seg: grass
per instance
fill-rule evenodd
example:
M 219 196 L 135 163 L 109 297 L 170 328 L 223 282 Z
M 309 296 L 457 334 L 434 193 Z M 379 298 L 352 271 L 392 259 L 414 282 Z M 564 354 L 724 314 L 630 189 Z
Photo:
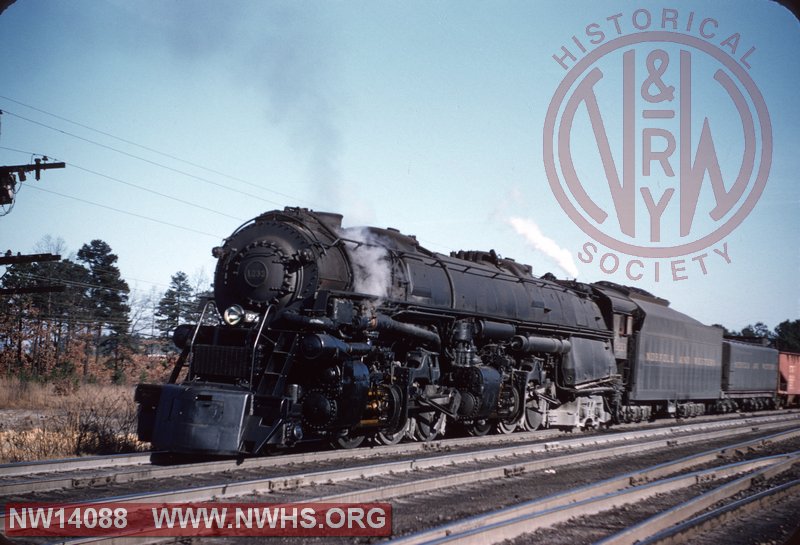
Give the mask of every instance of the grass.
M 136 440 L 136 408 L 133 398 L 133 387 L 87 384 L 67 389 L 52 384 L 27 382 L 12 378 L 1 378 L 0 383 L 0 406 L 4 421 L 0 428 L 0 463 L 60 458 L 91 454 L 105 454 L 146 450 L 148 445 Z

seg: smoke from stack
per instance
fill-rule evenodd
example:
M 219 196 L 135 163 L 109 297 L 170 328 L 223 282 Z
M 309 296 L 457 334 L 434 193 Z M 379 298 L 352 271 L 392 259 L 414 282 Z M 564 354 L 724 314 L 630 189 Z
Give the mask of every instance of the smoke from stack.
M 578 276 L 578 270 L 570 252 L 566 249 L 562 248 L 552 239 L 543 234 L 537 224 L 530 220 L 517 217 L 512 217 L 507 220 L 517 233 L 523 236 L 527 243 L 536 250 L 541 252 L 555 261 L 558 266 L 569 276 L 574 278 Z

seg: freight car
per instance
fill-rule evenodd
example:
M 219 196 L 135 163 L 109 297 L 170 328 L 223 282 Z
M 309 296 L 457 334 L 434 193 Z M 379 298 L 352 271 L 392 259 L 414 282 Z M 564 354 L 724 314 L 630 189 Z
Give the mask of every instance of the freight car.
M 778 392 L 781 402 L 787 406 L 797 406 L 800 402 L 800 354 L 787 352 L 780 352 L 779 357 L 779 365 L 780 379 L 778 388 Z
M 182 351 L 167 385 L 138 385 L 139 437 L 163 451 L 223 454 L 255 454 L 309 440 L 326 440 L 343 447 L 356 446 L 366 438 L 387 444 L 408 436 L 424 441 L 455 427 L 474 435 L 546 427 L 569 429 L 596 427 L 622 421 L 648 419 L 660 413 L 689 416 L 715 408 L 727 395 L 722 391 L 723 357 L 721 330 L 708 327 L 670 308 L 667 302 L 643 291 L 607 283 L 588 284 L 532 276 L 530 267 L 499 256 L 493 251 L 459 251 L 446 256 L 424 249 L 416 240 L 393 229 L 342 228 L 340 215 L 288 208 L 265 213 L 240 227 L 212 252 L 216 259 L 214 302 L 207 305 L 198 324 L 179 326 L 173 338 Z M 738 373 L 727 376 L 737 388 Z

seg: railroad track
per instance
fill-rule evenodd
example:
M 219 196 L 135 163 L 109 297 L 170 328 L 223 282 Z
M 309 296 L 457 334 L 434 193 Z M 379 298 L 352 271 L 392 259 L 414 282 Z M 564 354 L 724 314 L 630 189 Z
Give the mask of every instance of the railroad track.
M 329 451 L 292 454 L 276 457 L 249 458 L 242 460 L 224 460 L 178 465 L 158 465 L 150 463 L 150 455 L 141 454 L 85 458 L 26 464 L 13 464 L 0 468 L 0 497 L 18 500 L 30 500 L 32 494 L 44 494 L 51 491 L 75 490 L 105 486 L 116 486 L 154 479 L 170 479 L 237 472 L 241 473 L 289 467 L 341 462 L 350 464 L 359 460 L 396 457 L 433 456 L 437 453 L 450 453 L 445 460 L 456 463 L 553 451 L 559 449 L 575 449 L 672 435 L 679 432 L 685 433 L 716 429 L 721 430 L 780 422 L 784 415 L 771 415 L 688 424 L 605 434 L 589 434 L 567 439 L 557 432 L 532 432 L 503 436 L 450 439 L 425 443 L 412 443 L 367 449 Z M 427 463 L 412 457 L 410 464 L 417 468 L 425 467 Z M 543 435 L 562 439 L 554 442 L 543 439 Z M 493 445 L 493 449 L 476 451 L 474 449 Z
M 441 451 L 466 447 L 522 442 L 564 437 L 565 433 L 557 430 L 539 430 L 531 432 L 520 432 L 508 435 L 489 435 L 481 437 L 449 438 L 420 443 L 407 443 L 391 446 L 365 447 L 352 450 L 327 452 L 319 451 L 294 454 L 284 454 L 276 458 L 265 458 L 270 460 L 287 461 L 286 463 L 294 463 L 317 457 L 324 459 L 334 459 L 338 457 L 359 458 L 369 458 L 374 456 L 375 451 L 390 452 L 395 448 L 398 452 Z M 146 452 L 142 453 L 120 454 L 102 456 L 89 456 L 74 458 L 0 464 L 0 481 L 19 476 L 28 476 L 54 474 L 88 469 L 111 468 L 151 464 L 152 459 L 163 454 L 158 452 Z M 709 415 L 674 421 L 658 420 L 644 423 L 615 425 L 611 430 L 616 431 L 631 429 L 672 428 L 678 425 L 700 424 L 708 422 L 732 422 L 750 424 L 765 419 L 780 417 L 785 415 L 800 414 L 798 410 L 787 409 L 755 413 L 744 413 L 721 415 Z M 251 463 L 255 460 L 264 460 L 264 457 L 235 460 L 220 460 L 220 464 L 228 463 L 234 466 Z M 164 461 L 169 459 L 165 454 Z
M 0 479 L 6 479 L 21 476 L 28 476 L 40 474 L 50 474 L 88 469 L 107 468 L 115 468 L 134 465 L 149 464 L 153 453 L 143 453 L 123 454 L 104 456 L 93 456 L 55 460 L 49 460 L 4 464 L 0 465 Z
M 378 457 L 428 455 L 439 452 L 451 452 L 485 447 L 536 442 L 545 442 L 549 439 L 558 439 L 557 443 L 546 443 L 545 449 L 582 447 L 614 440 L 612 435 L 619 434 L 620 441 L 674 433 L 679 429 L 686 431 L 756 425 L 779 420 L 786 415 L 799 414 L 793 411 L 777 411 L 769 414 L 711 417 L 707 420 L 695 419 L 678 423 L 666 423 L 662 421 L 636 426 L 631 425 L 614 427 L 609 435 L 583 434 L 573 439 L 566 439 L 563 432 L 550 430 L 478 437 L 455 438 L 349 450 L 307 452 L 270 457 L 231 459 L 189 463 L 173 463 L 161 453 L 142 453 L 87 457 L 59 460 L 26 462 L 0 465 L 0 497 L 12 497 L 16 494 L 75 488 L 86 488 L 103 484 L 124 483 L 181 475 L 201 475 L 249 469 L 254 470 L 317 463 L 374 459 Z M 623 433 L 625 427 L 635 429 Z
M 610 457 L 631 454 L 633 440 L 636 453 L 673 450 L 682 446 L 711 441 L 728 441 L 746 431 L 760 433 L 761 437 L 746 445 L 724 445 L 721 450 L 728 451 L 799 436 L 798 414 L 740 420 L 736 422 L 710 422 L 686 426 L 634 431 L 604 435 L 589 435 L 564 440 L 475 449 L 475 438 L 467 440 L 473 449 L 467 452 L 456 453 L 452 441 L 438 452 L 420 444 L 400 445 L 383 449 L 397 455 L 403 452 L 417 454 L 424 451 L 427 456 L 317 471 L 291 471 L 306 454 L 272 458 L 254 459 L 252 463 L 274 464 L 290 468 L 271 477 L 231 482 L 230 477 L 211 485 L 113 495 L 115 488 L 110 488 L 112 495 L 96 501 L 157 502 L 205 501 L 236 498 L 263 498 L 268 493 L 270 501 L 334 502 L 369 502 L 437 492 L 447 488 L 475 486 L 521 476 L 533 476 L 563 468 L 578 467 Z M 355 452 L 335 451 L 315 454 L 339 462 Z M 322 486 L 333 489 L 345 483 L 347 490 L 320 495 L 316 489 Z M 720 449 L 706 454 L 704 460 L 719 456 Z M 60 495 L 61 501 L 86 500 L 79 497 L 71 499 Z M 776 435 L 774 430 L 797 428 Z M 180 466 L 188 471 L 201 468 L 191 466 Z M 319 463 L 320 457 L 315 457 L 312 462 Z M 174 472 L 174 467 L 162 468 Z
M 792 454 L 759 460 L 750 464 L 766 463 L 766 465 L 739 478 L 682 503 L 629 528 L 600 541 L 598 545 L 624 545 L 638 543 L 642 545 L 669 544 L 681 544 L 709 529 L 757 510 L 765 510 L 776 501 L 787 496 L 800 493 L 800 477 L 770 487 L 762 491 L 722 505 L 707 512 L 702 513 L 716 504 L 728 501 L 758 484 L 762 480 L 767 480 L 787 471 L 800 460 L 800 450 Z
M 687 473 L 688 469 L 728 456 L 731 451 L 752 448 L 766 441 L 782 441 L 800 436 L 800 428 L 769 437 L 704 452 L 672 462 L 660 464 L 583 487 L 511 507 L 494 511 L 390 541 L 396 545 L 447 544 L 457 545 L 495 543 L 508 540 L 579 517 L 587 517 L 625 505 L 641 502 L 654 496 L 680 490 L 701 482 L 715 481 L 738 475 L 745 475 L 600 541 L 596 545 L 631 545 L 635 543 L 685 543 L 685 538 L 700 527 L 700 523 L 712 524 L 730 515 L 731 508 L 720 508 L 715 514 L 692 519 L 693 516 L 714 504 L 738 494 L 760 481 L 787 471 L 800 462 L 800 451 L 774 456 L 763 457 Z M 773 493 L 787 494 L 800 490 L 800 481 L 795 480 L 752 499 L 762 501 Z M 736 508 L 753 502 L 749 501 L 737 502 Z M 680 529 L 672 528 L 676 523 L 685 522 Z M 669 478 L 665 476 L 677 473 L 682 475 Z

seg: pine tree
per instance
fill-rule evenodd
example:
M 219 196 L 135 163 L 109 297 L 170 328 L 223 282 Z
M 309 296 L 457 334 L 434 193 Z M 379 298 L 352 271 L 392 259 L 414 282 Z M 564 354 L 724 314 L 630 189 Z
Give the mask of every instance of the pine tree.
M 96 342 L 95 362 L 99 359 L 100 354 L 110 355 L 115 382 L 122 378 L 122 366 L 130 351 L 129 314 L 128 298 L 130 290 L 126 282 L 122 279 L 120 271 L 116 264 L 119 257 L 112 252 L 110 246 L 102 240 L 96 239 L 85 245 L 77 253 L 79 260 L 89 268 L 89 307 L 90 315 L 95 324 Z M 84 375 L 88 375 L 88 362 L 84 361 Z
M 168 338 L 178 325 L 185 323 L 193 323 L 196 319 L 196 313 L 195 309 L 197 304 L 194 290 L 186 273 L 179 271 L 171 277 L 170 286 L 158 303 L 156 313 L 156 327 L 161 333 L 164 338 Z
M 774 335 L 777 347 L 781 350 L 800 353 L 800 319 L 791 321 L 787 320 L 780 323 L 774 330 Z
M 10 266 L 0 281 L 0 287 L 23 289 L 59 285 L 63 285 L 63 291 L 14 295 L 3 301 L 2 320 L 0 327 L 0 361 L 3 369 L 9 372 L 38 379 L 61 378 L 71 375 L 79 358 L 75 357 L 77 345 L 82 344 L 82 338 L 90 323 L 88 301 L 89 273 L 87 269 L 68 259 L 57 262 L 38 262 Z

